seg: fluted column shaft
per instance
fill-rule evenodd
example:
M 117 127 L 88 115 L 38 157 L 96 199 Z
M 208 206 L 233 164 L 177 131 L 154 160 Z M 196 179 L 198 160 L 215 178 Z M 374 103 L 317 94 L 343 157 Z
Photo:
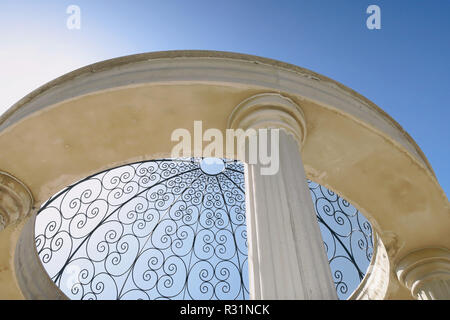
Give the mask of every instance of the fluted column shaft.
M 301 146 L 305 139 L 306 129 L 304 116 L 299 106 L 289 99 L 278 94 L 262 94 L 250 98 L 239 105 L 232 114 L 229 128 L 251 129 L 256 130 L 259 142 L 261 137 L 261 128 L 268 129 L 269 133 L 275 129 L 279 134 L 278 142 L 267 138 L 267 149 L 273 152 L 272 143 L 279 143 L 279 166 L 277 171 L 270 174 L 263 174 L 265 165 L 260 162 L 246 165 L 246 208 L 249 245 L 249 263 L 250 295 L 251 299 L 338 299 L 324 246 L 306 178 L 300 151 Z
M 314 210 L 297 143 L 292 136 L 280 130 L 280 167 L 278 173 L 274 175 L 260 175 L 260 164 L 248 165 L 247 194 L 247 218 L 250 237 L 250 249 L 249 256 L 251 292 L 252 299 L 337 299 L 336 293 L 316 216 Z

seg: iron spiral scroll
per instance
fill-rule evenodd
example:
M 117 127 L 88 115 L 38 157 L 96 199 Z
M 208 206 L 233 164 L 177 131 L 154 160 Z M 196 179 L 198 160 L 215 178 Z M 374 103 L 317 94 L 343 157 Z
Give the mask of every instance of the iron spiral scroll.
M 221 160 L 222 169 L 212 173 L 202 168 L 202 158 L 152 160 L 125 165 L 92 175 L 64 189 L 45 203 L 37 214 L 35 226 L 35 239 L 38 255 L 49 276 L 69 299 L 249 299 L 248 268 L 248 249 L 245 210 L 245 188 L 243 163 L 232 160 Z M 339 297 L 346 298 L 360 282 L 370 261 L 372 248 L 371 227 L 365 218 L 347 202 L 322 186 L 308 181 Z
M 47 202 L 38 213 L 36 227 L 36 245 L 40 259 L 52 280 L 70 299 L 248 299 L 247 248 L 243 165 L 235 161 L 227 161 L 223 172 L 216 175 L 208 175 L 201 170 L 198 159 L 184 160 L 158 160 L 126 165 L 91 176 L 69 187 Z
M 327 188 L 310 180 L 307 180 L 318 220 L 325 248 L 339 299 L 347 299 L 363 279 L 366 271 L 372 259 L 373 251 L 373 231 L 370 222 L 353 206 L 346 200 Z

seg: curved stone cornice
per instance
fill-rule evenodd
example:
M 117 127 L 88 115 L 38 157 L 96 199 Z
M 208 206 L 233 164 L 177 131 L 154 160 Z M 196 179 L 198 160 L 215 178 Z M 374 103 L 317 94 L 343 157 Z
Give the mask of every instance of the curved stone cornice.
M 8 226 L 28 215 L 31 210 L 33 202 L 32 194 L 24 184 L 14 177 L 6 172 L 0 171 L 0 230 L 2 230 Z
M 171 51 L 152 52 L 132 55 L 107 60 L 83 67 L 53 80 L 30 93 L 15 104 L 0 117 L 0 132 L 32 113 L 44 108 L 78 96 L 138 83 L 160 81 L 166 82 L 181 81 L 219 82 L 250 83 L 282 89 L 289 91 L 300 89 L 310 91 L 311 85 L 302 82 L 314 82 L 314 89 L 310 98 L 320 101 L 325 105 L 332 105 L 336 108 L 360 118 L 363 109 L 372 115 L 375 122 L 370 124 L 388 135 L 405 148 L 425 165 L 433 177 L 435 176 L 432 168 L 422 151 L 406 131 L 392 118 L 372 102 L 355 91 L 336 81 L 307 69 L 276 60 L 251 55 L 228 52 L 192 50 L 177 50 Z M 243 63 L 247 65 L 242 72 L 235 68 L 231 71 L 221 68 L 220 64 L 214 64 L 211 69 L 205 68 L 205 61 L 220 61 L 224 63 L 237 64 Z M 135 76 L 131 81 L 127 75 L 133 74 L 134 66 L 138 66 L 141 75 L 139 80 Z M 175 62 L 173 68 L 168 68 L 168 60 Z M 184 69 L 182 61 L 188 62 L 188 69 Z M 202 59 L 200 65 L 192 62 L 197 59 Z M 274 73 L 271 77 L 265 73 L 269 70 Z M 321 96 L 329 91 L 333 91 L 332 95 Z M 249 66 L 255 67 L 259 71 L 253 72 Z M 155 65 L 146 70 L 145 64 Z M 198 71 L 199 65 L 203 68 L 201 72 Z M 162 72 L 162 78 L 157 72 Z M 187 60 L 193 60 L 190 64 Z M 300 81 L 291 82 L 295 79 Z
M 232 112 L 228 120 L 228 128 L 235 129 L 241 128 L 245 130 L 251 128 L 255 129 L 266 128 L 276 128 L 283 129 L 294 136 L 301 147 L 306 139 L 306 126 L 304 114 L 301 108 L 292 100 L 277 93 L 261 93 L 246 99 L 237 106 Z
M 450 251 L 445 248 L 425 248 L 410 253 L 398 262 L 396 268 L 397 277 L 403 285 L 410 289 L 413 296 L 420 299 L 450 299 Z

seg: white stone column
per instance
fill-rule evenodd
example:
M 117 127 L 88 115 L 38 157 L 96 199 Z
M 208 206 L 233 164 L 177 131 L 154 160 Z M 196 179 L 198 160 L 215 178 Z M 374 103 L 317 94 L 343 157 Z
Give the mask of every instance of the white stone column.
M 398 278 L 402 284 L 410 290 L 413 297 L 419 300 L 450 300 L 450 250 L 443 248 L 426 248 L 412 252 L 398 262 L 396 270 Z
M 303 113 L 298 105 L 291 100 L 278 94 L 269 93 L 254 96 L 244 101 L 233 111 L 229 123 L 229 128 L 254 129 L 267 128 L 271 129 L 275 128 L 280 129 L 279 134 L 279 169 L 274 175 L 261 175 L 261 168 L 265 167 L 260 163 L 247 165 L 246 196 L 247 223 L 249 243 L 249 261 L 250 295 L 251 299 L 337 299 L 337 296 L 319 227 L 306 179 L 300 152 L 300 148 L 305 138 L 306 128 Z

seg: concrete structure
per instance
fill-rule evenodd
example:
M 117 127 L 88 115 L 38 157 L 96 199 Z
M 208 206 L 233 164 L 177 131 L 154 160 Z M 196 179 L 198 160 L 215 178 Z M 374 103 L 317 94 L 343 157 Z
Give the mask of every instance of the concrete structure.
M 136 161 L 171 156 L 170 136 L 175 128 L 192 128 L 194 120 L 202 120 L 204 128 L 218 129 L 255 127 L 280 128 L 280 172 L 274 176 L 258 176 L 254 167 L 249 166 L 247 177 L 247 197 L 251 294 L 253 298 L 306 299 L 335 299 L 326 258 L 320 252 L 320 235 L 313 217 L 304 175 L 340 194 L 366 215 L 378 236 L 373 260 L 364 280 L 351 299 L 449 299 L 450 259 L 450 205 L 425 156 L 408 134 L 392 119 L 374 104 L 345 86 L 308 70 L 280 62 L 253 56 L 230 53 L 202 51 L 174 51 L 135 55 L 102 62 L 74 71 L 47 84 L 25 97 L 0 117 L 0 213 L 4 230 L 0 232 L 0 299 L 59 298 L 59 292 L 48 279 L 36 256 L 32 235 L 35 214 L 42 203 L 65 186 L 101 170 Z M 269 262 L 279 258 L 284 262 L 272 268 Z M 278 207 L 278 216 L 269 215 L 272 206 Z M 277 194 L 273 190 L 285 190 Z

